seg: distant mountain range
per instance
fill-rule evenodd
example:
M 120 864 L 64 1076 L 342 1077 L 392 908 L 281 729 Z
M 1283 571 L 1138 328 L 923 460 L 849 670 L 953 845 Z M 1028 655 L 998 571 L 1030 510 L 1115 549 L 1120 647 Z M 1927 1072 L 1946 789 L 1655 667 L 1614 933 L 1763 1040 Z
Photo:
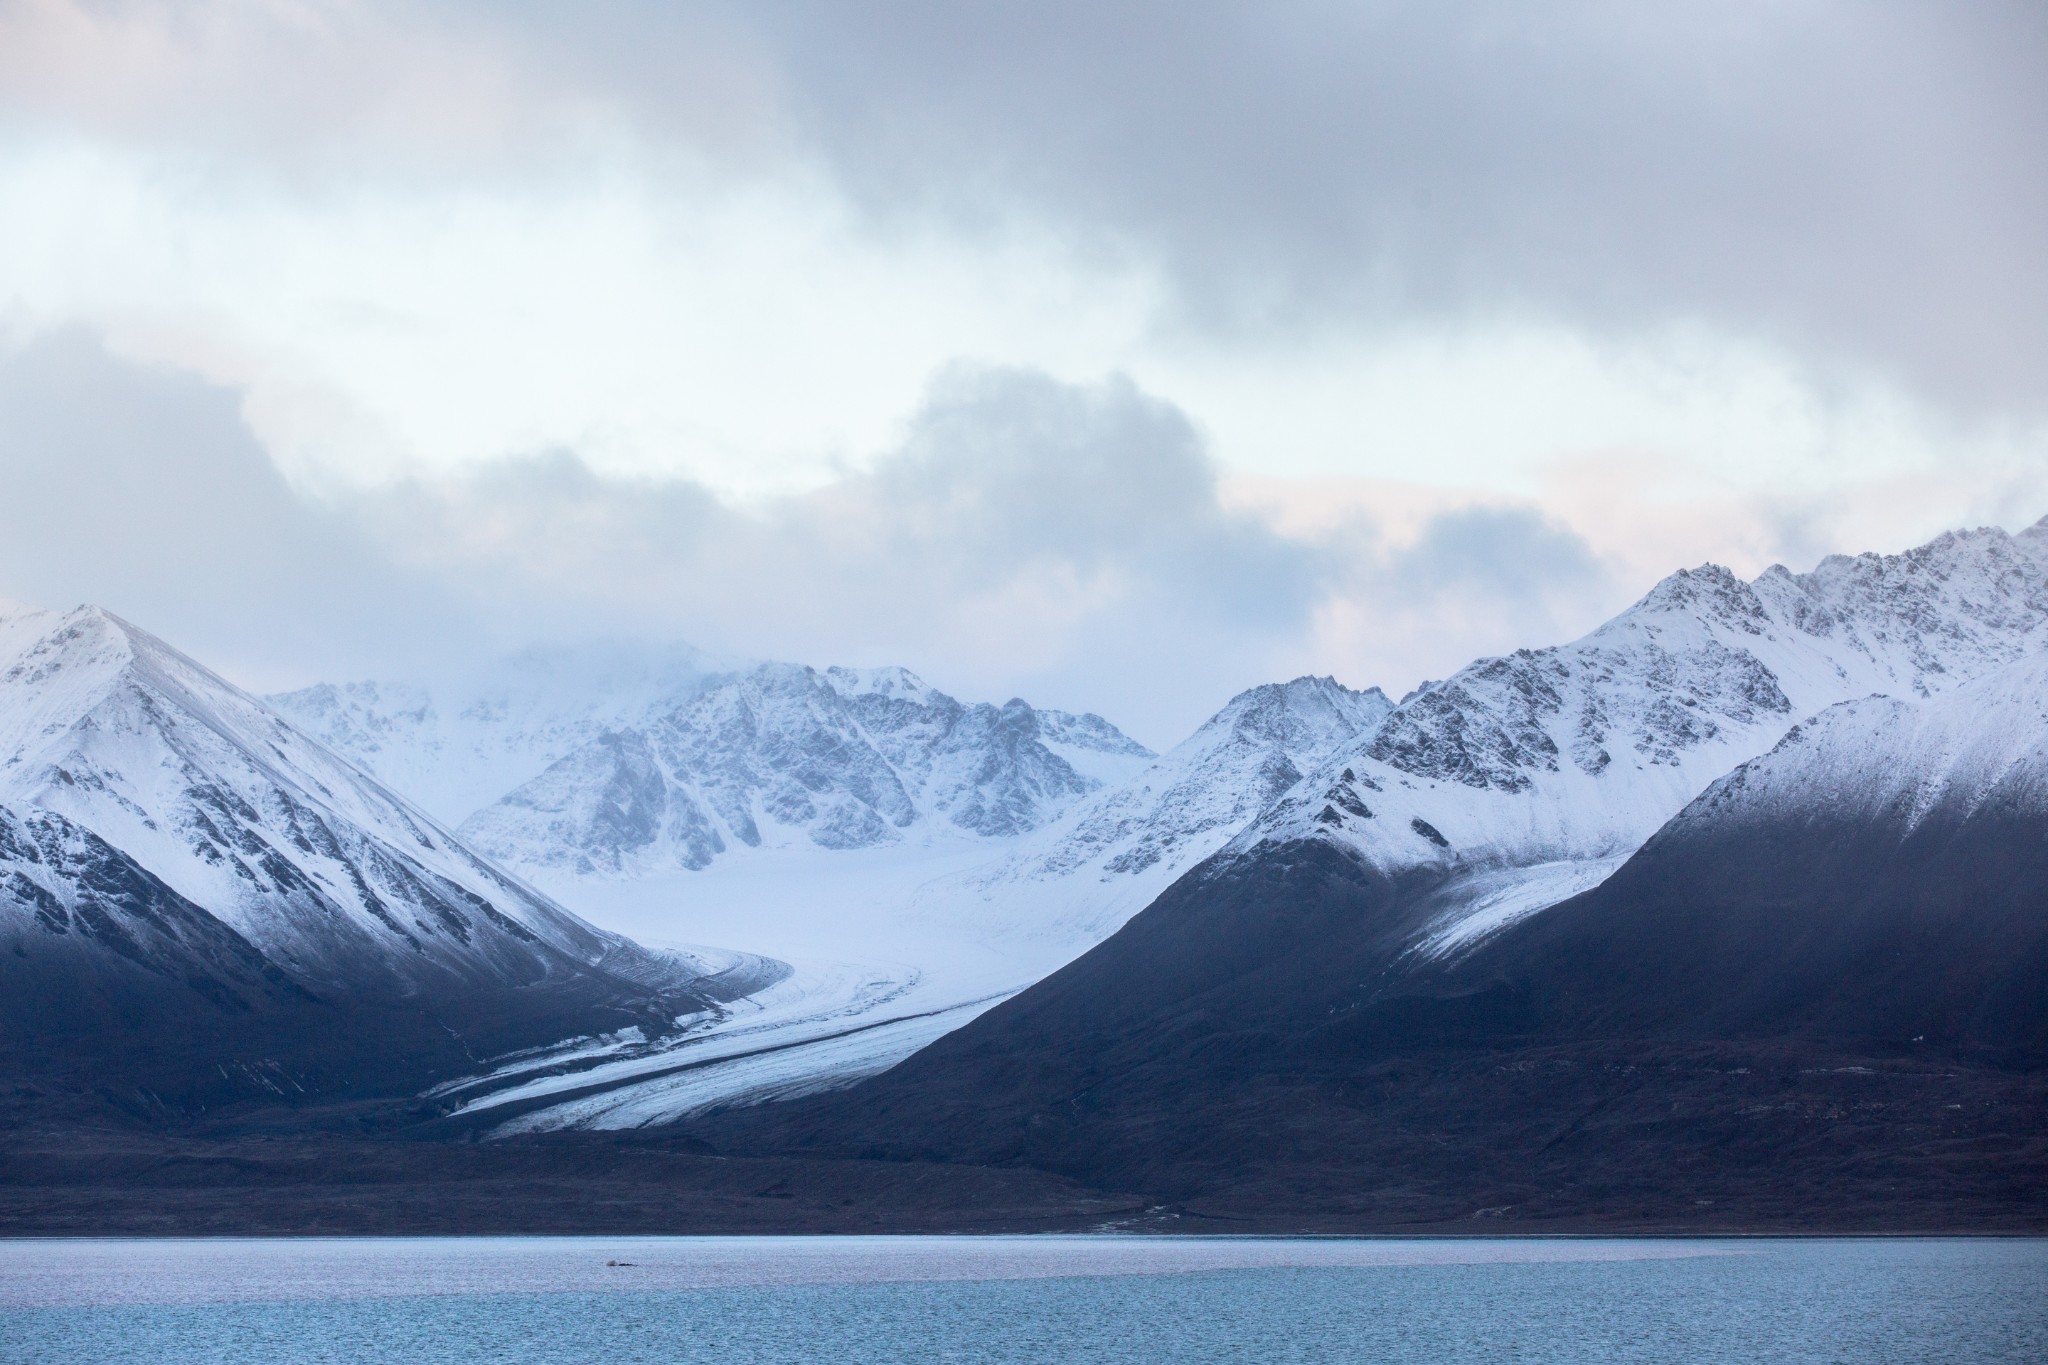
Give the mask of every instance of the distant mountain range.
M 1617 1198 L 1678 1197 L 1650 1172 L 1684 1147 L 1707 1208 L 1744 1180 L 1819 1188 L 1841 1172 L 1922 1169 L 1945 1141 L 1977 1178 L 2042 1133 L 1986 1095 L 2048 1062 L 2048 521 L 2023 533 L 1955 532 L 1903 554 L 1829 558 L 1810 573 L 1682 570 L 1580 641 L 1476 662 L 1399 700 L 1314 677 L 1248 690 L 1166 755 L 1153 755 L 1099 716 L 957 701 L 902 670 L 713 664 L 696 654 L 526 655 L 462 689 L 389 682 L 324 685 L 259 701 L 104 611 L 0 617 L 0 1005 L 16 1067 L 142 1114 L 384 1096 L 438 1131 L 495 1134 L 688 1122 L 714 1144 L 1036 1166 L 1101 1187 L 1225 1205 L 1436 1212 L 1488 1189 L 1491 1209 L 1540 1209 L 1603 1169 Z
M 1048 823 L 1080 797 L 1138 768 L 1153 755 L 1098 716 L 1036 710 L 1024 702 L 964 705 L 901 669 L 861 670 L 767 663 L 724 675 L 677 668 L 650 695 L 622 697 L 610 689 L 547 708 L 514 705 L 509 698 L 539 690 L 501 682 L 496 694 L 467 699 L 449 724 L 425 688 L 386 684 L 322 685 L 269 698 L 273 706 L 368 771 L 397 776 L 440 768 L 444 792 L 476 792 L 469 773 L 491 774 L 506 785 L 458 816 L 463 836 L 512 866 L 618 874 L 677 867 L 698 870 L 733 847 L 777 847 L 799 839 L 830 850 L 865 848 L 896 841 L 911 826 L 936 820 L 989 839 L 1024 833 Z

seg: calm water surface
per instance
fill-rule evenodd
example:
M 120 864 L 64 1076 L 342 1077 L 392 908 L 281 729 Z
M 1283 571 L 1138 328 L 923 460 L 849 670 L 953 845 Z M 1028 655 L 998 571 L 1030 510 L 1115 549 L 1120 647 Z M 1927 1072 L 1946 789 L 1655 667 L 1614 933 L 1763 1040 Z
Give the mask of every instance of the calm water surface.
M 2048 1362 L 2048 1241 L 1892 1240 L 1846 1241 L 1423 1241 L 1097 1237 L 952 1238 L 610 1238 L 0 1241 L 0 1359 L 22 1362 L 609 1362 L 1181 1361 L 1512 1362 Z

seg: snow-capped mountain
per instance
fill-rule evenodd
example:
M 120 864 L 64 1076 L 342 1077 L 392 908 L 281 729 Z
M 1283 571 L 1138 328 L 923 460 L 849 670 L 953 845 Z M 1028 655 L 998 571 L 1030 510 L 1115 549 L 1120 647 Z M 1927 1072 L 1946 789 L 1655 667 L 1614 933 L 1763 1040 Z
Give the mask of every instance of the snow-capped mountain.
M 1071 984 L 1136 972 L 1146 983 L 1120 1009 L 1279 952 L 1309 974 L 1450 970 L 1542 910 L 1594 888 L 1716 779 L 1765 753 L 1814 712 L 1813 733 L 1858 721 L 1897 736 L 1939 714 L 1965 727 L 1983 703 L 1939 712 L 1943 697 L 2048 647 L 2048 523 L 2022 534 L 1958 532 L 1901 555 L 1829 559 L 1808 575 L 1775 568 L 1748 583 L 1713 565 L 1675 574 L 1614 620 L 1573 644 L 1483 660 L 1402 700 L 1312 677 L 1248 690 L 1167 755 L 1154 758 L 1099 716 L 958 702 L 901 669 L 819 670 L 781 663 L 712 671 L 683 653 L 619 666 L 536 655 L 468 694 L 364 684 L 306 689 L 279 702 L 378 772 L 376 777 L 155 639 L 97 610 L 0 616 L 0 879 L 14 942 L 48 956 L 87 944 L 226 1001 L 371 992 L 413 1001 L 555 983 L 647 1028 L 538 1052 L 442 1089 L 439 1102 L 489 1128 L 641 1124 L 724 1104 L 797 1095 L 871 1075 L 1053 973 Z M 1302 876 L 1362 877 L 1402 908 L 1347 948 L 1281 940 Z M 453 807 L 487 793 L 457 834 L 393 792 L 390 773 L 430 778 Z M 650 952 L 620 934 L 724 950 Z M 725 990 L 688 984 L 726 965 Z M 1349 910 L 1330 932 L 1365 933 Z
M 643 726 L 607 731 L 463 823 L 463 836 L 514 866 L 618 873 L 676 866 L 698 870 L 735 846 L 774 848 L 801 841 L 835 851 L 890 844 L 919 822 L 936 822 L 986 838 L 1012 837 L 1042 825 L 1101 784 L 1054 750 L 1055 743 L 1101 772 L 1134 767 L 1152 756 L 1100 718 L 1041 714 L 1019 699 L 1001 706 L 961 704 L 901 669 L 855 671 L 772 663 L 717 682 Z
M 2048 820 L 2048 651 L 2038 650 L 1929 700 L 1881 696 L 1840 703 L 1793 727 L 1775 748 L 1723 778 L 1659 832 L 1659 839 L 1689 839 L 1709 829 L 1727 837 L 1768 837 L 1772 829 L 1819 825 L 1878 832 L 1888 839 L 1914 839 L 1976 819 Z
M 2011 662 L 2048 639 L 2048 521 L 2016 536 L 1994 529 L 1952 533 L 1899 555 L 1833 556 L 1805 575 L 1774 567 L 1750 583 L 1713 564 L 1673 574 L 1627 611 L 1575 643 L 1480 661 L 1406 699 L 1375 731 L 1335 755 L 1238 837 L 1231 856 L 1303 839 L 1335 843 L 1388 874 L 1423 867 L 1474 878 L 1466 932 L 1443 931 L 1448 948 L 1595 882 L 1712 781 L 1775 744 L 1797 721 L 1835 703 L 1879 693 L 1904 698 L 1930 697 Z
M 1163 862 L 1178 872 L 1211 853 L 1342 745 L 1375 728 L 1395 708 L 1378 687 L 1356 692 L 1328 677 L 1301 677 L 1290 682 L 1261 685 L 1237 695 L 1191 736 L 1127 782 L 1084 803 L 1046 848 L 1024 851 L 1000 875 L 1040 879 L 1088 870 L 1099 878 L 1136 875 Z
M 531 648 L 467 674 L 438 680 L 325 683 L 263 698 L 298 728 L 452 827 L 574 750 L 612 730 L 636 726 L 681 704 L 723 665 L 688 647 L 657 648 L 603 641 L 575 648 Z
M 1636 1190 L 1640 1209 L 1707 1209 L 1765 1186 L 1768 1202 L 1861 1166 L 1878 1194 L 1915 1180 L 1945 1189 L 1966 1153 L 1986 1153 L 1995 1199 L 2036 1188 L 2024 1159 L 2041 1134 L 2038 1076 L 2048 1060 L 2048 653 L 2040 650 L 1924 697 L 1869 697 L 1828 707 L 1689 802 L 1603 883 L 1540 914 L 1515 916 L 1454 952 L 1415 952 L 1454 877 L 1374 864 L 1328 837 L 1259 847 L 1182 880 L 1099 948 L 861 1086 L 805 1105 L 714 1116 L 696 1133 L 724 1145 L 1029 1165 L 1183 1201 L 1237 1188 L 1246 1212 L 1311 1192 L 1320 1209 L 1367 1191 L 1405 1211 L 1428 1179 L 1455 1191 L 1444 1218 L 1496 1217 L 1573 1180 L 1570 1207 L 1601 1190 Z
M 1168 904 L 1199 904 L 1200 888 L 1180 880 L 1190 869 L 1293 864 L 1304 844 L 1332 850 L 1400 893 L 1401 913 L 1381 923 L 1372 945 L 1328 954 L 1345 971 L 1378 972 L 1399 957 L 1451 961 L 1509 926 L 1597 885 L 1713 780 L 1774 745 L 1803 715 L 1872 692 L 1932 697 L 2048 642 L 2048 529 L 2014 537 L 1995 530 L 1953 534 L 1901 555 L 1829 559 L 1808 575 L 1773 569 L 1748 584 L 1716 565 L 1674 574 L 1616 619 L 1573 644 L 1480 661 L 1393 704 L 1313 678 L 1245 693 L 1193 737 L 1124 785 L 1097 793 L 999 859 L 950 872 L 930 863 L 902 869 L 834 927 L 873 946 L 900 941 L 918 970 L 887 1008 L 955 1026 Z M 946 1030 L 935 1022 L 897 1035 L 878 1028 L 858 1048 L 842 1040 L 780 1054 L 752 1097 L 799 1094 L 835 1066 L 838 1081 L 888 1062 Z M 1210 940 L 1181 921 L 1146 936 L 1202 979 L 1273 951 L 1274 908 L 1255 895 L 1256 913 Z M 706 884 L 732 926 L 774 898 L 759 883 Z M 660 1106 L 617 1098 L 585 1103 L 576 1122 L 648 1121 Z M 671 1106 L 732 1099 L 715 1068 L 664 1091 Z M 1170 996 L 1176 972 L 1124 962 Z
M 665 669 L 642 667 L 611 687 L 593 666 L 576 670 L 580 699 L 561 683 L 571 670 L 552 654 L 514 661 L 485 693 L 460 702 L 451 719 L 426 688 L 397 684 L 323 685 L 274 698 L 279 707 L 374 772 L 397 781 L 434 779 L 448 810 L 473 800 L 457 817 L 466 840 L 518 869 L 624 876 L 676 867 L 700 869 L 730 850 L 804 843 L 844 851 L 892 842 L 925 821 L 995 840 L 1036 830 L 1086 795 L 1142 766 L 1152 755 L 1099 716 L 1036 709 L 1017 699 L 1002 706 L 960 703 L 900 668 L 858 670 L 769 663 L 737 672 L 706 673 L 692 655 Z
M 1513 1027 L 1550 1036 L 1787 1037 L 1850 1041 L 1908 1054 L 1926 1049 L 2030 1067 L 2048 1059 L 2048 653 L 2038 652 L 1928 698 L 1871 697 L 1835 705 L 1794 727 L 1770 750 L 1720 779 L 1664 826 L 1603 886 L 1447 961 L 1422 963 L 1391 989 L 1409 997 L 1506 988 L 1521 1003 Z
M 0 895 L 14 952 L 5 960 L 9 976 L 33 975 L 60 938 L 96 947 L 174 980 L 226 1009 L 230 980 L 259 979 L 315 999 L 408 1001 L 452 1020 L 461 1001 L 490 996 L 503 1017 L 540 1013 L 524 1004 L 565 993 L 645 1013 L 653 1026 L 706 1002 L 691 991 L 694 967 L 591 926 L 481 859 L 432 819 L 295 729 L 268 708 L 154 637 L 95 607 L 64 613 L 16 612 L 0 620 L 0 806 L 10 814 Z M 194 952 L 215 965 L 199 972 L 187 958 Z
M 1837 704 L 1795 726 L 1769 751 L 1719 780 L 1657 833 L 1658 840 L 1691 840 L 1705 835 L 1745 841 L 1771 839 L 1774 832 L 1828 825 L 1905 841 L 1980 818 L 2048 821 L 2048 642 L 2014 662 L 1927 699 L 1875 696 Z
M 686 1036 L 582 1050 L 565 1070 L 550 1053 L 479 1082 L 498 1102 L 528 1104 L 522 1086 L 592 1085 L 593 1067 L 612 1067 L 614 1087 L 601 1102 L 617 1121 L 635 1123 L 759 1090 L 759 1072 L 772 1061 L 771 1086 L 799 1089 L 867 1074 L 1089 947 L 1149 897 L 1128 877 L 1122 904 L 1080 926 L 1059 921 L 1070 902 L 1037 885 L 995 914 L 959 874 L 1002 858 L 1057 825 L 1079 803 L 1141 770 L 1155 757 L 1101 717 L 1034 708 L 1018 699 L 1001 706 L 961 703 L 900 668 L 854 670 L 773 663 L 720 672 L 642 671 L 659 683 L 609 695 L 598 672 L 550 663 L 545 686 L 521 679 L 533 659 L 500 670 L 496 696 L 544 699 L 547 704 L 441 703 L 429 689 L 376 685 L 312 688 L 278 699 L 383 774 L 443 769 L 442 791 L 479 791 L 476 774 L 526 770 L 520 783 L 461 822 L 461 839 L 601 924 L 702 955 L 732 948 L 758 966 L 767 994 L 701 1020 Z M 684 1068 L 653 1100 L 632 1078 Z M 554 680 L 576 675 L 588 692 L 579 702 Z M 1022 930 L 1026 947 L 992 945 Z

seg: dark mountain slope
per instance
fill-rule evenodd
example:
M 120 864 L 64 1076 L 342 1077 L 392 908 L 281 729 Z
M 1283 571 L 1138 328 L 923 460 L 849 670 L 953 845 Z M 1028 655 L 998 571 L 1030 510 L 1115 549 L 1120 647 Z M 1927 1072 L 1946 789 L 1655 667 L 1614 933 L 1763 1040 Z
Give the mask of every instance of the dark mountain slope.
M 1450 975 L 1467 990 L 1503 982 L 1523 993 L 1541 1030 L 1585 1036 L 1803 1037 L 1882 1050 L 1923 1046 L 2018 1067 L 2048 1066 L 2048 663 L 2033 659 L 1918 707 L 1881 698 L 1834 707 L 1710 789 L 1602 886 L 1483 946 Z

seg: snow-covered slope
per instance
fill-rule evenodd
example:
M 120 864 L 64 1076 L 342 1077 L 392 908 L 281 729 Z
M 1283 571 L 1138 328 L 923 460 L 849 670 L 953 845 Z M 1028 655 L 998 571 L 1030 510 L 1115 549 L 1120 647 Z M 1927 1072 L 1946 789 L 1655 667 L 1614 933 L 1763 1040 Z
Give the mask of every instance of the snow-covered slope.
M 1659 838 L 1692 838 L 1710 829 L 1723 838 L 1738 838 L 1747 829 L 1821 824 L 1855 826 L 1907 840 L 1932 822 L 1957 824 L 1984 816 L 2048 820 L 2048 652 L 2038 651 L 1927 700 L 1874 696 L 1833 706 L 1788 731 L 1773 749 L 1718 781 L 1659 832 Z
M 1514 1027 L 1563 1037 L 1800 1038 L 1878 1045 L 1885 1053 L 1984 1057 L 2027 1068 L 2048 1059 L 2048 654 L 2038 652 L 1928 698 L 1870 697 L 1838 704 L 1792 728 L 1776 746 L 1722 778 L 1665 825 L 1598 890 L 1489 940 L 1472 953 L 1417 965 L 1411 979 L 1381 978 L 1408 996 L 1443 999 L 1501 987 L 1525 1005 Z
M 173 994 L 186 987 L 208 1003 L 246 1011 L 261 996 L 303 994 L 242 935 L 178 894 L 111 845 L 53 811 L 37 810 L 24 817 L 0 806 L 0 936 L 7 939 L 16 977 L 4 1008 L 20 1011 L 29 995 L 36 1015 L 57 1017 L 68 1028 L 89 1029 L 97 1003 L 80 999 L 76 980 L 126 965 L 167 985 Z M 37 958 L 35 985 L 21 979 L 21 963 Z M 43 960 L 55 955 L 66 959 L 54 973 Z M 136 1013 L 148 1013 L 148 1001 L 136 1001 Z M 120 961 L 94 964 L 97 953 Z
M 24 914 L 49 904 L 30 884 L 74 907 L 84 902 L 63 889 L 64 869 L 107 864 L 109 850 L 212 918 L 301 988 L 338 997 L 374 993 L 432 999 L 465 990 L 495 990 L 591 979 L 593 972 L 662 992 L 688 983 L 683 964 L 591 926 L 478 857 L 430 818 L 293 727 L 257 701 L 157 639 L 102 610 L 88 607 L 67 613 L 17 612 L 0 621 L 0 800 L 20 826 L 15 849 L 43 849 L 40 861 L 17 856 L 11 878 Z
M 1374 733 L 1335 755 L 1233 842 L 1231 857 L 1305 838 L 1339 844 L 1384 873 L 1423 868 L 1483 880 L 1491 906 L 1531 913 L 1559 897 L 1513 892 L 1517 868 L 1569 894 L 1586 884 L 1573 867 L 1616 864 L 1716 778 L 1774 745 L 1799 720 L 1835 703 L 1878 693 L 1904 698 L 1929 697 L 2010 663 L 2048 639 L 2048 522 L 2016 536 L 1994 529 L 1946 534 L 1922 547 L 1893 556 L 1832 557 L 1806 575 L 1775 567 L 1749 583 L 1712 564 L 1672 575 L 1622 615 L 1572 644 L 1479 661 L 1406 699 Z M 1433 931 L 1440 946 L 1471 941 L 1453 926 L 1477 901 Z M 1496 929 L 1517 916 L 1495 913 L 1485 922 Z

